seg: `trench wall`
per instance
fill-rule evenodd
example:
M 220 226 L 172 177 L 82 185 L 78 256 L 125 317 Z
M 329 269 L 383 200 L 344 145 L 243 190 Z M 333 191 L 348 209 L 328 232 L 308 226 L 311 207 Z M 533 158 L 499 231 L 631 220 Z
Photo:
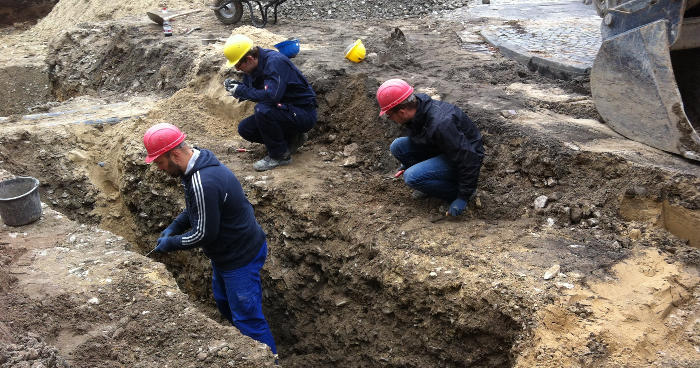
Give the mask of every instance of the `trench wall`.
M 44 17 L 51 11 L 58 0 L 2 0 L 0 3 L 0 27 L 28 21 L 35 22 L 39 19 Z

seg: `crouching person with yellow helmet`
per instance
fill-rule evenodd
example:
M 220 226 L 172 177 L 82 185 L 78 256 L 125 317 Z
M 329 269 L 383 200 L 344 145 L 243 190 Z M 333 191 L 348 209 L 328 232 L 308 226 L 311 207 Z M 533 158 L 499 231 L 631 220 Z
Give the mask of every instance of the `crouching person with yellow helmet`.
M 268 154 L 253 165 L 256 170 L 265 171 L 291 162 L 291 155 L 306 141 L 306 132 L 313 128 L 317 120 L 316 95 L 311 86 L 295 65 L 284 55 L 276 51 L 255 46 L 252 40 L 244 35 L 233 35 L 226 42 L 223 51 L 228 61 L 226 65 L 244 73 L 244 77 L 242 82 L 227 78 L 223 85 L 232 96 L 241 100 L 249 100 L 257 103 L 254 110 L 254 114 L 241 121 L 238 127 L 239 134 L 248 141 L 265 144 Z

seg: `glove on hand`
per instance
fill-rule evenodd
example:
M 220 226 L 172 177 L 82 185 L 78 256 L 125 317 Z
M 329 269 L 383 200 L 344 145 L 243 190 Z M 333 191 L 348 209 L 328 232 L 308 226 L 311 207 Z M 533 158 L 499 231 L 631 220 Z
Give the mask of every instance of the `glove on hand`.
M 224 82 L 224 86 L 227 91 L 234 97 L 235 91 L 241 83 L 241 82 L 238 81 L 233 79 L 227 78 Z
M 169 237 L 174 231 L 169 227 L 165 229 L 160 233 L 160 237 Z
M 160 237 L 157 241 L 157 245 L 155 249 L 153 250 L 156 252 L 161 252 L 163 253 L 175 250 L 175 244 L 176 238 L 174 237 Z
M 451 204 L 449 210 L 449 214 L 452 216 L 458 216 L 463 213 L 467 205 L 467 202 L 460 198 L 456 198 Z

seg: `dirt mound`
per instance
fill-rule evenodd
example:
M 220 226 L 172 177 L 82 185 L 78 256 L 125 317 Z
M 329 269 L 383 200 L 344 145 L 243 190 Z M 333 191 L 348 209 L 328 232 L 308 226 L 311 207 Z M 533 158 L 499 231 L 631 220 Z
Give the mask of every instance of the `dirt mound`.
M 273 49 L 275 44 L 283 41 L 289 38 L 282 35 L 276 34 L 265 29 L 259 28 L 252 26 L 245 25 L 234 28 L 231 32 L 231 34 L 242 34 L 247 36 L 251 38 L 257 46 L 260 46 L 264 48 Z
M 130 1 L 95 0 L 62 0 L 57 3 L 49 14 L 41 20 L 28 32 L 37 37 L 44 39 L 50 39 L 63 31 L 81 23 L 89 22 L 94 23 L 131 16 L 139 16 L 144 17 L 147 11 L 157 12 L 164 7 L 168 8 L 170 14 L 174 14 L 179 10 L 203 8 L 209 5 L 209 1 L 205 0 L 152 0 Z

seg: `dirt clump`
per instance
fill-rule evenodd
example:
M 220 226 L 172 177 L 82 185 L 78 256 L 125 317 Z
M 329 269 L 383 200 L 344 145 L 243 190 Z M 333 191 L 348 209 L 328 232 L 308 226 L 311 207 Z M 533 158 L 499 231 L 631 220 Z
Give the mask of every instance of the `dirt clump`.
M 56 348 L 47 344 L 36 334 L 30 333 L 26 336 L 20 337 L 16 343 L 6 344 L 0 344 L 0 364 L 4 367 L 12 367 L 24 365 L 27 366 L 40 366 L 48 368 L 67 368 L 71 366 L 62 358 Z

